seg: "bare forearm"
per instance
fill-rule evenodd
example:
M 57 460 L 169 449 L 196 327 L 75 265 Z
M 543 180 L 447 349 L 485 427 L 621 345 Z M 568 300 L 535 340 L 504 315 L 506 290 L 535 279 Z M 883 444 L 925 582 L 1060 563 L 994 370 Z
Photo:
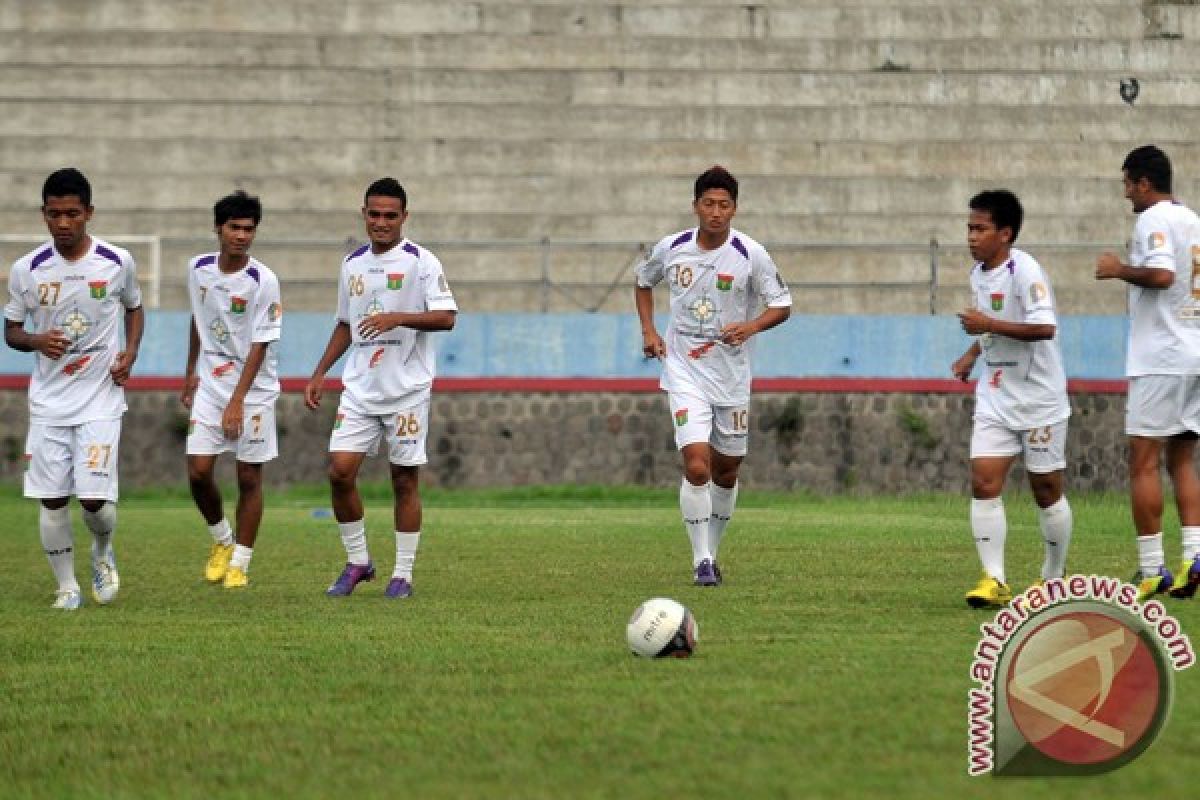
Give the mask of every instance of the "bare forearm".
M 635 286 L 635 305 L 643 334 L 655 331 L 654 318 L 654 297 L 652 288 Z
M 1053 339 L 1056 332 L 1056 325 L 1020 323 L 991 318 L 986 332 L 993 334 L 1020 341 L 1032 342 Z
M 756 333 L 760 333 L 770 329 L 784 322 L 790 317 L 791 307 L 768 307 L 760 316 L 754 319 L 751 323 Z
M 394 312 L 398 318 L 396 325 L 420 331 L 447 331 L 453 329 L 456 321 L 457 312 L 446 310 L 435 310 L 437 311 L 413 312 Z
M 186 376 L 194 375 L 198 359 L 200 347 L 200 341 L 195 322 L 195 318 L 193 317 L 190 324 L 189 341 L 188 351 L 185 372 Z
M 234 389 L 232 397 L 240 401 L 244 400 L 264 362 L 269 343 L 257 342 L 252 344 L 244 364 L 238 383 Z
M 323 377 L 329 370 L 346 351 L 352 342 L 352 335 L 348 324 L 339 321 L 334 328 L 327 346 L 314 371 L 313 377 Z
M 25 330 L 23 324 L 5 319 L 5 340 L 7 345 L 11 348 L 20 352 L 32 352 L 36 349 L 32 342 L 32 335 Z
M 142 306 L 140 306 L 133 309 L 127 309 L 125 316 L 125 337 L 126 341 L 125 348 L 126 352 L 135 356 L 139 351 L 144 329 L 145 316 Z
M 1136 267 L 1121 263 L 1118 277 L 1123 281 L 1143 288 L 1158 289 L 1164 289 L 1170 287 L 1174 280 L 1174 272 L 1165 269 L 1149 267 Z

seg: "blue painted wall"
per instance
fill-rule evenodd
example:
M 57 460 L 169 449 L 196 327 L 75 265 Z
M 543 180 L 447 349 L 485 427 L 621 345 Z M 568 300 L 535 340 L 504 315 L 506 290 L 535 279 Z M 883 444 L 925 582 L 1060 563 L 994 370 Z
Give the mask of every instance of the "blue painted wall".
M 461 315 L 455 330 L 439 336 L 439 375 L 450 377 L 652 377 L 658 375 L 658 364 L 642 359 L 640 330 L 635 314 L 492 314 Z M 763 377 L 849 377 L 950 378 L 949 366 L 970 344 L 953 316 L 798 316 L 756 339 L 756 375 Z M 1112 379 L 1123 377 L 1126 317 L 1093 316 L 1062 318 L 1060 336 L 1068 375 L 1073 378 Z M 140 375 L 182 375 L 186 355 L 189 314 L 177 311 L 149 312 L 144 342 L 135 372 Z M 279 351 L 281 377 L 307 377 L 324 348 L 333 324 L 332 314 L 293 312 L 286 315 Z M 0 348 L 0 374 L 28 374 L 32 356 Z

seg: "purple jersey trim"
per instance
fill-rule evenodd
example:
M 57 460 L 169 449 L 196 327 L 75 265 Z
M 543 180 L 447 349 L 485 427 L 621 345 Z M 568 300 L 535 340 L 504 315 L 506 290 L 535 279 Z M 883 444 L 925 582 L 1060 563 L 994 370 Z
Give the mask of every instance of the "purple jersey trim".
M 198 258 L 195 263 L 194 267 L 198 268 L 215 264 L 217 260 L 217 256 L 214 254 L 209 254 Z
M 419 258 L 420 254 L 419 250 L 416 245 L 410 242 L 405 242 L 402 248 L 404 251 L 409 253 L 415 257 Z
M 249 266 L 246 270 L 246 274 L 248 275 L 256 281 L 256 283 L 261 283 L 260 273 L 257 268 L 253 266 Z
M 750 256 L 746 247 L 736 235 L 732 239 L 731 243 L 734 249 L 738 251 L 743 257 L 749 260 Z
M 694 233 L 691 229 L 681 234 L 674 240 L 670 243 L 670 249 L 673 249 L 690 241 L 693 237 Z
M 346 257 L 346 263 L 361 256 L 365 254 L 369 249 L 369 245 L 363 245 L 354 251 Z
M 33 257 L 30 266 L 31 271 L 35 270 L 42 264 L 54 256 L 54 251 L 52 247 L 48 247 Z
M 97 245 L 95 250 L 97 254 L 102 256 L 112 261 L 118 265 L 122 264 L 120 257 L 112 250 L 102 245 Z

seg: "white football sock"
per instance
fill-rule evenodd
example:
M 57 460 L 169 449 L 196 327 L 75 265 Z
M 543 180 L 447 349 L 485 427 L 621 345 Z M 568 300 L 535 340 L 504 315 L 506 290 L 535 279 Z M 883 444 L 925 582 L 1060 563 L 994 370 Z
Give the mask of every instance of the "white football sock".
M 1001 583 L 1006 583 L 1004 564 L 1004 552 L 1007 528 L 1003 499 L 998 497 L 991 499 L 972 499 L 970 510 L 970 522 L 979 557 L 983 568 L 990 576 Z
M 234 551 L 230 563 L 231 567 L 240 568 L 243 572 L 247 572 L 253 553 L 253 548 L 239 544 L 235 544 Z
M 348 563 L 363 566 L 367 565 L 370 561 L 365 533 L 365 521 L 361 519 L 356 521 L 345 523 L 338 523 L 341 538 L 347 554 Z
M 39 505 L 39 529 L 42 545 L 59 586 L 59 591 L 68 590 L 79 591 L 79 585 L 74 573 L 73 537 L 70 516 L 68 507 L 52 510 Z
M 403 578 L 412 583 L 413 569 L 420 538 L 420 532 L 407 532 L 395 531 L 396 549 L 396 562 L 392 578 Z
M 717 558 L 720 544 L 726 529 L 732 517 L 735 507 L 738 491 L 738 483 L 731 488 L 722 487 L 714 483 L 709 483 L 709 491 L 711 500 L 712 512 L 708 528 L 708 547 L 714 562 Z
M 94 512 L 82 509 L 82 519 L 93 535 L 92 553 L 94 558 L 98 555 L 107 556 L 111 555 L 111 543 L 117 519 L 115 503 L 105 502 L 98 511 Z
M 704 560 L 711 560 L 712 556 L 708 545 L 708 531 L 713 509 L 708 485 L 694 486 L 685 479 L 682 482 L 680 493 L 680 507 L 686 530 L 692 546 L 694 567 Z
M 1162 544 L 1162 531 L 1152 535 L 1142 536 L 1137 536 L 1137 546 L 1139 562 L 1139 570 L 1143 576 L 1150 576 L 1158 573 L 1159 569 L 1165 565 L 1165 559 Z
M 1200 527 L 1184 526 L 1182 532 L 1183 559 L 1190 562 L 1200 555 Z
M 1045 553 L 1041 576 L 1045 581 L 1063 577 L 1073 525 L 1073 514 L 1065 494 L 1055 503 L 1044 509 L 1038 508 L 1039 525 L 1044 539 Z
M 216 543 L 225 546 L 233 545 L 233 536 L 231 528 L 227 519 L 223 517 L 218 523 L 208 526 L 209 531 Z

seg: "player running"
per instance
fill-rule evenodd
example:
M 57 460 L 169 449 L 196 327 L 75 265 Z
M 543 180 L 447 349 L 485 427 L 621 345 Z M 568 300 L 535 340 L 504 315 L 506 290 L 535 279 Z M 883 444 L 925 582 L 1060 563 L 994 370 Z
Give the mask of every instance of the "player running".
M 725 169 L 716 165 L 695 179 L 693 208 L 698 226 L 666 237 L 654 247 L 647 261 L 637 269 L 635 303 L 642 329 L 644 355 L 664 360 L 660 387 L 666 391 L 675 426 L 675 439 L 685 464 L 679 499 L 684 525 L 692 546 L 693 580 L 696 586 L 713 587 L 724 580 L 717 559 L 720 543 L 734 512 L 738 488 L 738 470 L 747 450 L 750 421 L 751 337 L 788 320 L 793 300 L 768 252 L 758 243 L 730 226 L 737 209 L 738 181 Z M 664 339 L 655 328 L 653 287 L 666 279 L 670 293 L 670 319 Z

